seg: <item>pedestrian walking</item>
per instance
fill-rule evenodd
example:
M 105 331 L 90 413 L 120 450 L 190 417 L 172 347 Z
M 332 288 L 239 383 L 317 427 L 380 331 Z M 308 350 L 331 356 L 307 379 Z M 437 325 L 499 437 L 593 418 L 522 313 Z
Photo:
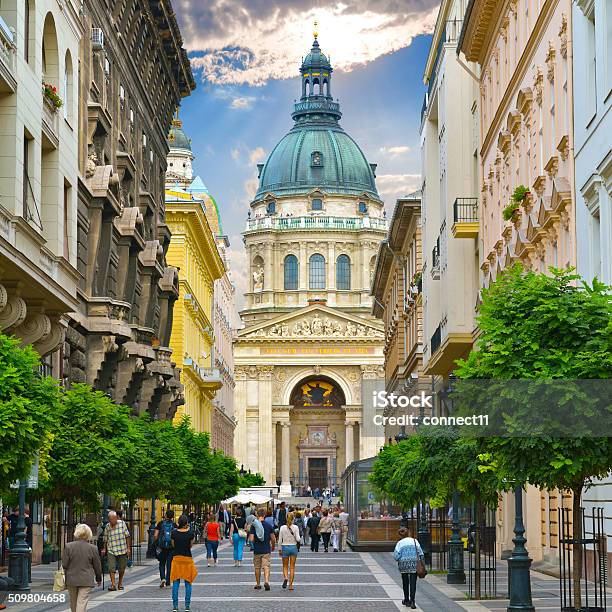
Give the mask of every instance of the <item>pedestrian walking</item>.
M 205 526 L 207 557 L 207 564 L 209 567 L 218 564 L 218 550 L 219 542 L 222 537 L 220 524 L 215 520 L 215 516 L 213 513 L 209 513 L 207 522 Z
M 275 524 L 275 520 L 271 509 L 267 509 L 265 515 L 264 522 L 268 523 L 274 530 Z
M 332 544 L 333 552 L 338 552 L 340 548 L 340 544 L 342 533 L 342 523 L 339 516 L 339 514 L 336 510 L 333 515 L 332 522 Z
M 342 524 L 342 529 L 340 545 L 340 551 L 343 552 L 347 550 L 348 523 L 349 519 L 349 515 L 343 507 L 339 513 L 339 517 Z
M 247 537 L 246 524 L 246 520 L 242 509 L 238 508 L 233 518 L 230 528 L 230 536 L 233 546 L 233 550 L 234 566 L 240 566 L 242 562 L 243 552 Z
M 227 536 L 229 529 L 231 520 L 231 516 L 225 505 L 221 504 L 219 508 L 218 515 L 218 521 L 220 525 L 221 540 L 222 539 Z
M 123 590 L 123 580 L 128 561 L 131 557 L 131 538 L 130 533 L 125 522 L 120 520 L 116 512 L 112 510 L 108 512 L 108 523 L 104 529 L 103 538 L 103 546 L 102 555 L 107 555 L 108 559 L 108 566 L 111 585 L 108 589 L 110 591 Z M 118 570 L 118 583 L 115 582 L 115 574 Z
M 93 535 L 89 526 L 85 524 L 77 524 L 74 533 L 74 541 L 67 543 L 62 554 L 62 564 L 65 574 L 65 580 L 69 595 L 71 612 L 86 612 L 90 594 L 95 582 L 99 587 L 102 582 L 102 569 L 100 557 L 97 547 L 90 543 L 93 539 Z
M 257 512 L 257 517 L 259 525 L 254 520 L 251 527 L 249 537 L 254 553 L 253 558 L 255 578 L 255 590 L 261 590 L 261 586 L 260 582 L 262 570 L 264 575 L 264 587 L 266 591 L 270 591 L 270 558 L 276 544 L 276 539 L 273 528 L 263 520 L 265 516 L 265 510 L 261 507 Z
M 299 531 L 300 539 L 303 543 L 304 531 L 305 527 L 304 520 L 302 513 L 298 511 L 294 511 L 294 515 L 293 524 L 297 526 Z
M 180 585 L 180 581 L 183 580 L 185 585 L 185 612 L 190 612 L 190 606 L 192 591 L 192 585 L 198 573 L 192 557 L 191 549 L 194 541 L 194 535 L 189 526 L 188 516 L 182 514 L 178 520 L 178 527 L 172 533 L 172 562 L 170 578 L 172 585 L 172 590 L 173 612 L 178 612 L 179 608 L 178 603 Z
M 401 539 L 397 543 L 394 550 L 394 558 L 398 564 L 398 568 L 401 574 L 404 597 L 402 604 L 416 610 L 415 598 L 417 578 L 417 573 L 420 565 L 424 568 L 423 564 L 424 555 L 420 544 L 416 538 L 409 537 L 409 532 L 407 528 L 401 527 L 398 533 Z
M 275 513 L 275 527 L 278 529 L 286 523 L 287 511 L 285 502 L 283 500 L 278 508 Z
M 158 522 L 155 528 L 153 537 L 156 544 L 156 555 L 159 563 L 160 589 L 170 585 L 170 577 L 172 558 L 172 531 L 178 527 L 174 520 L 174 510 L 168 509 L 163 520 Z
M 291 512 L 286 516 L 286 524 L 280 527 L 278 544 L 283 566 L 283 581 L 282 588 L 286 589 L 289 582 L 289 590 L 293 592 L 294 588 L 295 567 L 301 543 L 301 538 L 298 526 L 294 524 L 295 514 Z
M 304 526 L 302 534 L 304 545 L 310 546 L 310 535 L 309 530 L 308 523 L 310 519 L 311 513 L 309 508 L 306 508 L 304 512 L 303 519 L 303 526 Z
M 332 519 L 329 515 L 329 511 L 325 508 L 322 512 L 323 515 L 319 523 L 318 528 L 318 532 L 322 538 L 323 542 L 324 550 L 327 554 L 329 547 L 330 539 L 332 531 Z
M 320 536 L 318 530 L 320 518 L 317 512 L 313 510 L 312 514 L 308 521 L 308 528 L 311 542 L 310 546 L 312 552 L 319 552 L 319 544 Z

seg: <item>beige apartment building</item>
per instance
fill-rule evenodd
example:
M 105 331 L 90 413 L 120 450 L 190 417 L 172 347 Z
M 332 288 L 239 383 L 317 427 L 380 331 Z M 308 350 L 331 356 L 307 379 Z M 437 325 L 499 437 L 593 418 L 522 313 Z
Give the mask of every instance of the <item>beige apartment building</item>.
M 62 5 L 54 0 L 2 0 L 0 9 L 0 331 L 20 337 L 24 344 L 31 344 L 43 357 L 46 372 L 59 375 L 59 359 L 51 356 L 62 344 L 65 336 L 64 315 L 76 309 L 77 271 L 78 94 L 77 76 L 80 39 L 83 34 L 77 3 L 69 0 Z M 44 92 L 43 83 L 47 84 L 47 96 Z
M 461 58 L 478 65 L 480 119 L 478 127 L 479 179 L 479 261 L 483 286 L 487 286 L 508 266 L 519 260 L 528 269 L 544 272 L 551 266 L 563 268 L 576 264 L 572 125 L 571 0 L 504 0 L 472 0 L 468 6 L 459 43 Z M 528 488 L 525 513 L 529 553 L 535 561 L 556 561 L 558 546 L 557 510 L 564 499 L 560 493 L 550 493 Z M 498 545 L 501 552 L 512 547 L 513 504 L 507 498 L 500 508 Z M 530 189 L 522 200 L 508 210 L 511 197 L 519 185 Z M 504 209 L 512 214 L 505 220 Z
M 421 207 L 421 195 L 418 191 L 397 200 L 389 225 L 388 236 L 379 247 L 371 291 L 373 298 L 373 314 L 385 323 L 385 343 L 383 351 L 385 358 L 385 390 L 396 395 L 416 395 L 424 387 L 430 391 L 430 381 L 422 376 L 422 327 L 423 321 Z M 406 426 L 385 425 L 385 439 L 392 442 L 398 434 L 406 434 Z M 384 416 L 399 416 L 407 411 L 390 405 L 384 411 Z

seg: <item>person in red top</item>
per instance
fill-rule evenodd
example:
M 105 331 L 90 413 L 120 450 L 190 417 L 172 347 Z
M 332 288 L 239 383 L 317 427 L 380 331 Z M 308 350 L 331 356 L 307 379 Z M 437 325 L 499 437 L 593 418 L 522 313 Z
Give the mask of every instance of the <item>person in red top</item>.
M 217 522 L 213 513 L 209 513 L 207 522 L 205 526 L 206 543 L 207 551 L 207 560 L 208 566 L 217 565 L 218 562 L 217 553 L 219 542 L 221 538 L 220 528 L 220 524 Z

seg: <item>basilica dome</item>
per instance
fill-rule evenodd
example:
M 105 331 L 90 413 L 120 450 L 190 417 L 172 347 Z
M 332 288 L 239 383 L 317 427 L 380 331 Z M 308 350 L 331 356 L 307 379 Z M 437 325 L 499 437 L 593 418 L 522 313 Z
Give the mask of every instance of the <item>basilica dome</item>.
M 359 196 L 365 193 L 376 199 L 380 199 L 375 184 L 375 165 L 369 163 L 359 146 L 342 128 L 339 123 L 341 117 L 340 106 L 331 96 L 331 78 L 333 70 L 328 57 L 321 52 L 316 37 L 311 52 L 304 58 L 300 71 L 302 79 L 302 95 L 292 114 L 295 125 L 280 141 L 272 151 L 265 164 L 260 168 L 259 187 L 254 200 L 259 200 L 269 193 L 275 196 L 305 195 L 318 188 L 326 192 Z

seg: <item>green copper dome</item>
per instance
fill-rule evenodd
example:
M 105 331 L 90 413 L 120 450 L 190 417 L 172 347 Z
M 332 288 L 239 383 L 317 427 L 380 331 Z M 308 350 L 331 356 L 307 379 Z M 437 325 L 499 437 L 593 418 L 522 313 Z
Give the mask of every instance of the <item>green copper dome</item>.
M 173 119 L 171 128 L 168 134 L 167 142 L 170 148 L 187 150 L 191 152 L 191 141 L 185 134 L 182 128 L 182 121 L 177 118 Z
M 356 195 L 366 193 L 372 197 L 379 199 L 375 181 L 374 165 L 369 163 L 358 145 L 338 124 L 341 117 L 340 105 L 331 97 L 331 80 L 333 69 L 328 59 L 321 51 L 316 37 L 311 51 L 303 61 L 300 71 L 302 80 L 302 95 L 292 114 L 295 125 L 281 140 L 272 151 L 265 164 L 260 170 L 260 182 L 255 201 L 270 193 L 277 196 L 308 194 L 314 189 L 319 188 L 329 193 Z

